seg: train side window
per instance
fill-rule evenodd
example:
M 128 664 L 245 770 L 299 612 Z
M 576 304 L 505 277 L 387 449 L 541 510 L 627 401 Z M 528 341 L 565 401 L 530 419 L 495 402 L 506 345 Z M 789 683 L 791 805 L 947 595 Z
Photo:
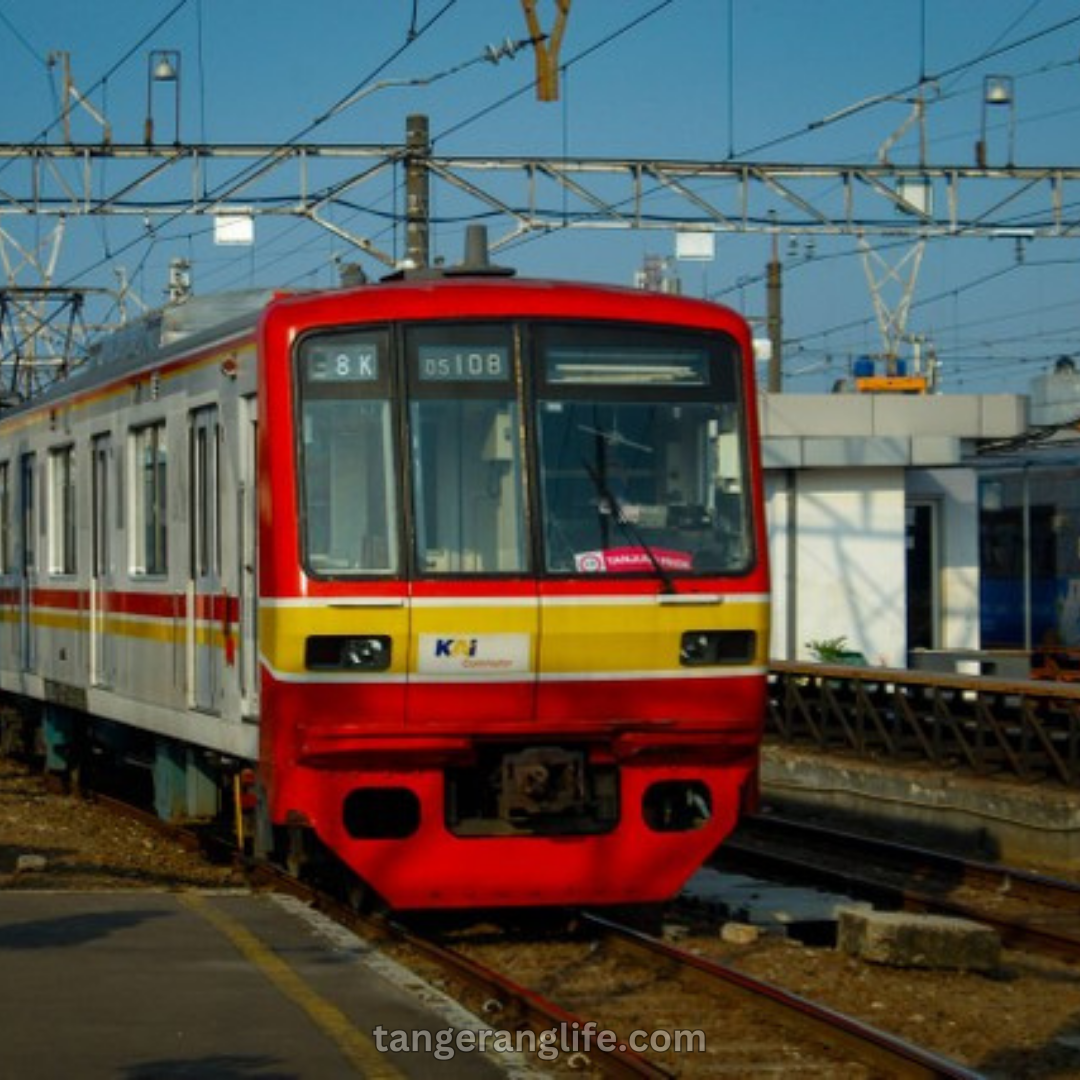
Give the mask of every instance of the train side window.
M 48 482 L 49 500 L 48 513 L 49 573 L 57 575 L 70 575 L 76 572 L 75 469 L 75 453 L 73 445 L 50 449 L 48 461 Z
M 190 489 L 190 542 L 192 575 L 204 583 L 217 579 L 221 569 L 220 441 L 221 435 L 216 408 L 196 410 L 191 416 L 189 481 Z
M 108 509 L 113 496 L 110 492 L 110 474 L 109 467 L 112 454 L 109 434 L 95 436 L 91 445 L 91 574 L 96 579 L 104 578 L 112 568 L 112 563 Z
M 20 571 L 25 574 L 33 573 L 37 566 L 36 546 L 37 528 L 37 517 L 35 491 L 36 457 L 33 453 L 23 454 L 20 460 Z
M 164 421 L 133 430 L 130 441 L 131 545 L 132 573 L 137 576 L 164 575 L 167 571 L 167 462 L 166 429 Z
M 12 520 L 11 505 L 10 470 L 9 462 L 0 462 L 0 574 L 10 574 L 13 570 L 11 536 Z

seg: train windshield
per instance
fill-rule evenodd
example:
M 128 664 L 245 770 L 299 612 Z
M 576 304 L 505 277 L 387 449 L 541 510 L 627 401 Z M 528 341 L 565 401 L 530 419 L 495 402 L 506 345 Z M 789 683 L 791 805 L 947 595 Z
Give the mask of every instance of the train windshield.
M 652 573 L 664 578 L 684 572 L 738 573 L 749 568 L 752 552 L 745 448 L 736 347 L 728 338 L 646 329 L 605 326 L 546 327 L 539 332 L 541 389 L 537 405 L 542 525 L 546 570 L 558 573 Z
M 414 327 L 406 335 L 413 498 L 418 566 L 424 574 L 513 573 L 528 570 L 528 547 L 526 539 L 520 417 L 512 332 L 505 323 Z
M 753 557 L 744 417 L 737 346 L 725 335 L 613 323 L 413 323 L 394 336 L 388 329 L 315 334 L 299 344 L 301 530 L 306 566 L 319 577 L 402 573 L 404 521 L 412 544 L 409 566 L 423 576 L 530 573 L 537 558 L 543 572 L 555 574 L 643 574 L 670 581 L 679 574 L 739 573 L 749 569 Z M 400 492 L 409 493 L 409 515 L 400 508 Z
M 301 343 L 299 351 L 301 430 L 301 512 L 306 562 L 314 572 L 331 576 L 396 573 L 399 557 L 396 471 L 392 430 L 388 338 L 383 332 L 319 335 Z

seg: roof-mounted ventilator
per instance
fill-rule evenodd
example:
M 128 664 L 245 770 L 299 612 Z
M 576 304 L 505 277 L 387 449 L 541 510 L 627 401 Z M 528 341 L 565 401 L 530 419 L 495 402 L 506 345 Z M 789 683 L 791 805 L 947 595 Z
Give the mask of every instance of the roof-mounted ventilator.
M 493 264 L 490 260 L 487 227 L 481 224 L 473 224 L 466 227 L 464 262 L 444 269 L 445 276 L 513 276 L 515 272 L 514 268 Z
M 494 264 L 490 261 L 487 227 L 478 223 L 466 227 L 464 258 L 462 262 L 449 267 L 445 266 L 414 268 L 404 267 L 384 277 L 382 281 L 416 280 L 433 279 L 447 277 L 508 277 L 516 274 L 515 268 Z

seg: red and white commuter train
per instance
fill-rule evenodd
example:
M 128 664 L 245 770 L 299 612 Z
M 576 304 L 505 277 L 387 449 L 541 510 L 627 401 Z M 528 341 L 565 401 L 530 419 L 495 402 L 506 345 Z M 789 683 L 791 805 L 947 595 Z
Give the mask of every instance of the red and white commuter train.
M 769 591 L 750 332 L 740 316 L 708 302 L 590 285 L 520 280 L 460 268 L 352 288 L 298 295 L 232 294 L 179 303 L 104 338 L 78 373 L 0 417 L 0 690 L 6 721 L 37 726 L 51 770 L 137 760 L 152 780 L 155 805 L 163 818 L 206 817 L 230 808 L 233 779 L 254 773 L 258 843 L 299 867 L 333 863 L 396 908 L 627 903 L 669 898 L 725 837 L 754 791 L 764 713 Z

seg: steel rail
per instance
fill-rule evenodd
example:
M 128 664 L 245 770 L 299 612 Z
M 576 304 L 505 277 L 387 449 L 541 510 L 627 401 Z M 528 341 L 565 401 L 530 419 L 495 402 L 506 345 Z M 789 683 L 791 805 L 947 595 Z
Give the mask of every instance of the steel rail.
M 1004 944 L 1075 963 L 1080 958 L 1080 885 L 1016 868 L 967 859 L 944 853 L 772 815 L 748 819 L 743 833 L 725 843 L 724 853 L 844 890 L 874 897 L 904 908 L 963 917 L 993 926 Z M 825 849 L 838 856 L 857 854 L 861 860 L 874 859 L 883 869 L 904 874 L 905 882 L 890 881 L 875 875 L 863 860 L 860 870 L 853 868 L 849 857 L 842 868 L 825 865 L 815 853 L 770 850 L 760 842 L 810 846 L 816 854 Z M 954 897 L 932 887 L 930 875 L 936 875 L 936 884 L 952 891 L 963 885 L 993 898 L 993 903 L 982 904 Z M 1005 897 L 1012 901 L 1051 909 L 1050 913 L 1026 912 L 1012 916 L 993 909 Z
M 841 1049 L 868 1065 L 886 1068 L 898 1077 L 952 1080 L 979 1080 L 979 1074 L 943 1057 L 874 1028 L 858 1020 L 719 963 L 686 952 L 639 931 L 594 914 L 583 914 L 580 921 L 605 943 L 672 966 L 710 992 L 735 995 L 769 1011 L 829 1049 Z M 302 882 L 270 863 L 245 857 L 221 840 L 212 842 L 218 856 L 230 851 L 235 865 L 253 886 L 275 890 L 297 897 L 361 937 L 407 947 L 443 971 L 486 996 L 508 1030 L 527 1027 L 534 1032 L 587 1030 L 586 1021 L 538 992 L 385 916 L 360 913 L 315 886 Z M 624 1038 L 606 1051 L 596 1047 L 574 1048 L 567 1058 L 582 1057 L 603 1076 L 660 1080 L 674 1074 L 631 1049 Z M 156 815 L 115 797 L 86 791 L 86 796 L 195 849 L 208 847 L 206 834 L 161 821 Z
M 710 991 L 736 995 L 753 1001 L 759 1008 L 765 1008 L 819 1042 L 833 1048 L 840 1047 L 866 1064 L 887 1069 L 891 1075 L 914 1078 L 953 1078 L 957 1080 L 978 1080 L 979 1075 L 960 1064 L 874 1028 L 858 1020 L 719 963 L 684 951 L 639 931 L 590 913 L 583 918 L 607 942 L 654 961 L 659 959 L 675 967 L 681 974 L 694 979 Z
M 1008 892 L 1010 896 L 1053 906 L 1080 910 L 1080 883 L 1057 878 L 1013 866 L 966 858 L 940 851 L 789 818 L 782 814 L 756 815 L 745 820 L 750 829 L 767 835 L 779 833 L 828 846 L 840 842 L 845 849 L 856 850 L 880 858 L 898 861 L 905 865 L 917 860 L 924 865 L 987 891 Z
M 539 1036 L 544 1032 L 586 1030 L 586 1020 L 537 992 L 455 950 L 439 944 L 393 919 L 380 915 L 359 913 L 320 890 L 300 881 L 270 864 L 252 861 L 247 868 L 249 878 L 267 888 L 285 892 L 310 904 L 324 915 L 365 939 L 404 946 L 414 951 L 448 975 L 479 991 L 491 1004 L 492 1026 L 515 1030 L 527 1027 Z M 576 1048 L 566 1052 L 567 1059 L 579 1055 L 588 1059 L 589 1066 L 604 1076 L 624 1080 L 664 1080 L 674 1075 L 633 1050 L 621 1038 L 618 1045 L 603 1051 L 596 1047 Z
M 215 858 L 229 857 L 252 887 L 284 893 L 305 902 L 331 920 L 366 939 L 408 947 L 441 970 L 481 993 L 498 1007 L 492 1009 L 493 1025 L 516 1031 L 525 1026 L 537 1034 L 554 1031 L 569 1032 L 588 1030 L 587 1020 L 499 972 L 415 932 L 398 921 L 379 915 L 359 912 L 316 886 L 302 881 L 267 861 L 246 857 L 224 839 L 164 821 L 154 813 L 122 799 L 80 787 L 78 794 L 182 844 L 191 851 L 212 849 Z M 673 1074 L 632 1049 L 623 1038 L 616 1045 L 604 1050 L 594 1046 L 576 1046 L 566 1051 L 567 1059 L 584 1058 L 598 1074 L 618 1080 L 668 1080 Z
M 516 1031 L 526 1026 L 540 1037 L 542 1032 L 588 1030 L 587 1020 L 501 973 L 432 940 L 387 917 L 358 912 L 317 887 L 301 881 L 266 861 L 244 857 L 224 840 L 161 820 L 156 814 L 116 797 L 85 789 L 83 796 L 194 851 L 212 849 L 217 859 L 228 855 L 253 887 L 284 893 L 307 903 L 328 918 L 369 941 L 373 940 L 408 947 L 444 972 L 483 994 L 498 1007 L 492 1009 L 493 1025 Z M 592 1046 L 575 1047 L 565 1052 L 568 1060 L 578 1057 L 587 1059 L 590 1067 L 602 1075 L 617 1080 L 668 1080 L 673 1074 L 630 1048 L 626 1039 L 605 1050 Z

